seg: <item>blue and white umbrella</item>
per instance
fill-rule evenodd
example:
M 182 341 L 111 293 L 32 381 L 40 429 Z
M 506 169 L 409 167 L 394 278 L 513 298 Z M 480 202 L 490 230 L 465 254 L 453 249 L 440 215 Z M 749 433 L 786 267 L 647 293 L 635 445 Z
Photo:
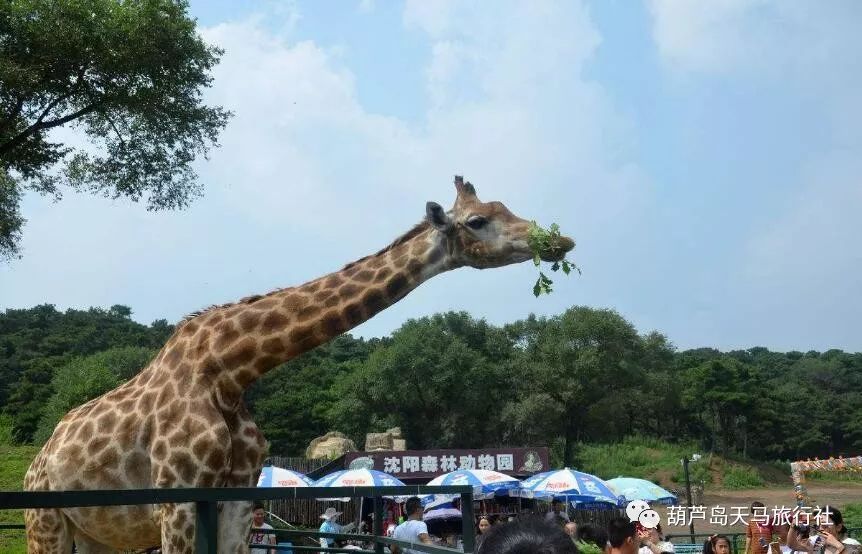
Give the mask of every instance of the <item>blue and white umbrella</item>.
M 674 505 L 678 503 L 677 497 L 670 492 L 654 483 L 644 479 L 621 477 L 617 477 L 606 482 L 611 489 L 619 496 L 624 497 L 626 501 L 641 500 L 651 503 Z
M 619 499 L 617 494 L 611 490 L 603 480 L 592 475 L 566 468 L 565 469 L 546 472 L 534 475 L 522 482 L 520 495 L 529 498 L 563 499 L 576 503 L 587 503 L 591 504 L 600 503 L 619 505 Z
M 346 487 L 373 487 L 396 486 L 406 486 L 403 482 L 389 474 L 375 470 L 369 469 L 349 469 L 347 470 L 340 470 L 322 477 L 313 484 L 314 487 L 331 487 L 335 488 Z M 344 501 L 349 501 L 349 497 L 339 498 Z
M 461 469 L 438 476 L 429 482 L 428 486 L 444 486 L 467 485 L 473 487 L 473 499 L 483 499 L 492 497 L 499 494 L 505 494 L 516 495 L 508 491 L 518 491 L 522 486 L 518 479 L 502 473 L 490 470 L 477 470 Z M 430 507 L 453 499 L 457 495 L 429 495 L 423 498 L 423 506 Z
M 274 466 L 265 466 L 262 470 L 256 487 L 307 487 L 312 485 L 313 480 L 300 473 L 295 471 Z

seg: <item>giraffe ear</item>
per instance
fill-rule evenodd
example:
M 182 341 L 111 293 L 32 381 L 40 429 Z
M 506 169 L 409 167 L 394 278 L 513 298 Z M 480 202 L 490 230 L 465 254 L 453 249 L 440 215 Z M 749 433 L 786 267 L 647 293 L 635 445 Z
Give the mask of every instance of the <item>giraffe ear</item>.
M 452 226 L 452 221 L 441 206 L 435 202 L 426 202 L 426 218 L 431 225 L 442 232 L 447 232 Z

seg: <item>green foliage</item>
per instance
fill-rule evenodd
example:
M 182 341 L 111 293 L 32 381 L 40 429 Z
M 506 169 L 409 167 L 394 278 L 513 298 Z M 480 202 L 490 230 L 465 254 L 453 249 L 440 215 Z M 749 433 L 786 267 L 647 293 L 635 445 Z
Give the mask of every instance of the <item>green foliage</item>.
M 18 256 L 18 245 L 22 236 L 22 231 L 25 221 L 20 211 L 20 204 L 22 193 L 16 182 L 8 173 L 0 167 L 0 263 Z
M 561 237 L 559 226 L 555 223 L 547 230 L 538 225 L 535 221 L 531 221 L 529 230 L 528 243 L 534 254 L 534 263 L 536 267 L 540 266 L 543 259 L 548 258 L 555 259 L 551 266 L 552 271 L 562 270 L 567 276 L 574 269 L 581 275 L 581 270 L 572 262 L 565 259 L 565 252 L 561 244 Z M 539 276 L 533 288 L 533 293 L 537 297 L 544 293 L 551 294 L 553 281 L 540 271 Z
M 8 415 L 0 414 L 0 446 L 11 446 L 13 443 L 13 419 Z
M 530 317 L 498 328 L 464 313 L 449 312 L 407 322 L 389 337 L 367 341 L 344 335 L 268 373 L 248 391 L 245 400 L 276 454 L 302 455 L 310 440 L 334 429 L 349 434 L 361 447 L 365 434 L 400 425 L 411 448 L 448 447 L 549 446 L 554 466 L 570 465 L 605 476 L 633 474 L 681 484 L 684 452 L 705 454 L 704 460 L 690 465 L 694 483 L 730 473 L 730 486 L 752 480 L 734 468 L 759 460 L 852 455 L 862 451 L 862 403 L 856 391 L 862 389 L 862 355 L 839 352 L 777 353 L 761 348 L 723 353 L 710 348 L 678 352 L 661 333 L 639 334 L 632 324 L 614 311 L 575 306 L 554 317 Z M 38 427 L 41 440 L 67 409 L 132 376 L 169 337 L 173 328 L 162 320 L 145 327 L 132 321 L 127 306 L 59 312 L 51 305 L 0 313 L 0 403 L 6 424 L 0 421 L 0 437 L 8 440 L 10 418 L 14 442 L 31 441 Z M 786 481 L 788 469 L 785 463 L 755 465 L 755 472 L 765 481 Z
M 42 444 L 49 438 L 56 425 L 68 411 L 113 389 L 136 374 L 147 365 L 156 353 L 155 349 L 136 347 L 118 347 L 89 356 L 76 358 L 69 363 L 57 369 L 52 379 L 53 394 L 44 407 L 34 439 L 37 444 Z
M 19 446 L 15 447 L 0 444 L 0 490 L 7 491 L 17 491 L 22 490 L 24 476 L 30 464 L 38 452 L 38 448 L 31 446 Z M 26 540 L 23 530 L 0 530 L 0 552 L 11 554 L 26 554 Z M 0 510 L 0 523 L 24 524 L 23 510 Z
M 333 410 L 333 416 L 343 422 L 354 437 L 363 438 L 366 431 L 379 430 L 381 425 L 399 424 L 408 442 L 414 448 L 467 447 L 498 442 L 502 430 L 496 424 L 486 428 L 483 422 L 500 422 L 501 404 L 498 400 L 505 397 L 510 388 L 511 374 L 503 363 L 508 356 L 504 334 L 482 321 L 473 320 L 467 313 L 450 313 L 407 322 L 394 333 L 389 344 L 376 349 L 355 373 L 345 375 L 338 385 L 338 401 Z
M 862 476 L 854 472 L 830 471 L 816 471 L 814 472 L 806 473 L 805 476 L 806 481 L 839 482 L 862 482 Z
M 230 114 L 218 107 L 208 107 L 202 103 L 201 89 L 211 85 L 210 72 L 222 52 L 205 44 L 198 35 L 185 0 L 17 0 L 0 4 L 0 172 L 14 179 L 13 190 L 0 201 L 0 216 L 9 217 L 0 223 L 0 257 L 17 256 L 22 220 L 16 211 L 22 190 L 27 189 L 60 198 L 62 185 L 116 199 L 123 197 L 138 201 L 146 196 L 149 209 L 182 208 L 201 192 L 191 162 L 211 149 Z M 49 140 L 50 129 L 73 123 L 83 130 L 100 153 Z
M 731 489 L 741 489 L 763 487 L 764 481 L 757 471 L 751 467 L 744 467 L 737 465 L 731 465 L 724 474 L 723 483 L 723 487 Z
M 107 310 L 96 308 L 59 312 L 51 305 L 42 305 L 27 309 L 10 309 L 0 314 L 0 404 L 2 413 L 12 418 L 14 439 L 18 443 L 30 442 L 42 416 L 43 410 L 53 393 L 52 379 L 56 369 L 69 363 L 73 358 L 87 356 L 116 347 L 129 346 L 151 349 L 160 348 L 173 332 L 173 327 L 163 320 L 154 321 L 149 327 L 132 321 L 129 307 L 116 305 Z M 129 378 L 128 367 L 122 375 L 123 380 Z
M 272 452 L 283 455 L 304 456 L 306 446 L 315 438 L 331 430 L 341 430 L 348 433 L 349 425 L 330 419 L 330 413 L 339 398 L 335 385 L 340 376 L 352 373 L 368 355 L 376 342 L 368 342 L 345 334 L 271 371 L 251 387 L 246 396 L 249 407 L 255 416 L 255 421 L 270 443 Z
M 683 483 L 681 459 L 699 452 L 698 446 L 694 442 L 676 444 L 654 438 L 639 436 L 628 436 L 618 442 L 604 443 L 580 444 L 578 450 L 578 467 L 589 473 L 608 479 L 620 476 L 636 476 L 656 482 L 670 480 Z M 709 471 L 709 460 L 705 457 L 700 460 L 689 464 L 691 482 L 710 482 Z M 674 472 L 669 475 L 669 469 Z
M 596 544 L 592 542 L 576 541 L 577 548 L 579 553 L 588 554 L 603 554 L 604 549 L 602 549 Z
M 862 503 L 850 503 L 841 508 L 844 524 L 847 528 L 856 529 L 862 529 Z M 857 532 L 856 537 L 859 536 Z
M 619 409 L 625 398 L 636 398 L 639 392 L 630 386 L 643 378 L 643 367 L 639 362 L 643 354 L 642 342 L 633 326 L 612 310 L 596 310 L 584 307 L 575 307 L 554 318 L 536 320 L 524 326 L 510 327 L 509 332 L 516 344 L 521 344 L 513 363 L 522 374 L 515 386 L 519 393 L 510 396 L 516 407 L 509 407 L 510 423 L 517 433 L 528 434 L 540 429 L 539 436 L 563 436 L 562 463 L 570 465 L 574 458 L 574 447 L 577 442 L 626 435 L 638 413 Z M 519 329 L 527 334 L 518 335 Z

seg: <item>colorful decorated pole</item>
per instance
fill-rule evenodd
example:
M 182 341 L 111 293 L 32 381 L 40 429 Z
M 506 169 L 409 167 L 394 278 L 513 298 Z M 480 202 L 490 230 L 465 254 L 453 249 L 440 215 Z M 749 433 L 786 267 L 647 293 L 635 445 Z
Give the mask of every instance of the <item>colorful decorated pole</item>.
M 807 495 L 806 489 L 804 485 L 805 479 L 805 473 L 816 471 L 843 471 L 862 472 L 862 456 L 846 458 L 840 456 L 837 458 L 830 458 L 823 460 L 817 459 L 791 462 L 791 474 L 794 485 L 794 490 L 796 497 L 797 505 L 801 507 L 811 500 Z

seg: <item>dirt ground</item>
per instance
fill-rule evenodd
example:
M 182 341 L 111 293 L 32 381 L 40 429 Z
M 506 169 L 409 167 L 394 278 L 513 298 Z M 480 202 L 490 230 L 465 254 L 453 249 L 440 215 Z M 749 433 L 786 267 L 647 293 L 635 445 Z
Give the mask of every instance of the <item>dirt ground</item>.
M 695 533 L 741 533 L 745 531 L 744 525 L 740 524 L 723 526 L 709 521 L 714 506 L 724 507 L 730 520 L 734 520 L 732 507 L 746 508 L 742 513 L 747 513 L 751 503 L 757 500 L 763 502 L 770 511 L 776 507 L 792 509 L 796 504 L 792 486 L 774 487 L 745 490 L 708 490 L 704 495 L 705 519 L 695 519 Z M 824 484 L 814 482 L 805 484 L 813 505 L 831 504 L 840 509 L 849 503 L 862 502 L 862 483 L 851 482 L 843 483 L 828 483 Z M 684 526 L 670 525 L 666 508 L 657 509 L 661 516 L 662 526 L 665 534 L 680 534 L 688 532 L 688 517 Z

